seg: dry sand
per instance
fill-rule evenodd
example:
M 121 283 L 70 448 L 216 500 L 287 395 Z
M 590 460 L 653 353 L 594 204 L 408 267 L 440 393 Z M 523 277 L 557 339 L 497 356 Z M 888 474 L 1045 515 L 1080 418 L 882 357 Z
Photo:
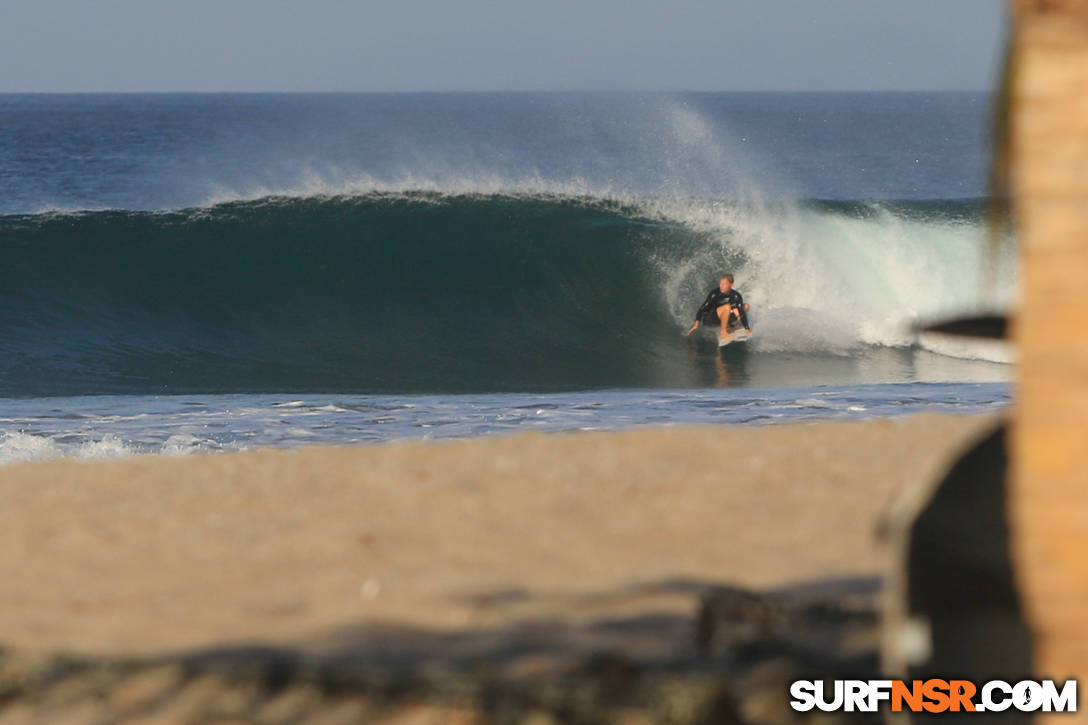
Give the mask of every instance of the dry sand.
M 758 427 L 655 428 L 613 433 L 523 434 L 500 438 L 251 452 L 175 458 L 152 456 L 113 461 L 19 464 L 0 469 L 0 643 L 16 651 L 144 655 L 244 643 L 291 646 L 314 652 L 369 645 L 376 657 L 393 657 L 435 641 L 409 637 L 424 631 L 452 648 L 459 632 L 534 632 L 538 642 L 556 642 L 581 621 L 693 614 L 693 591 L 718 582 L 765 589 L 830 578 L 876 576 L 882 560 L 873 529 L 897 492 L 932 475 L 991 419 L 929 414 L 911 418 Z M 637 627 L 620 633 L 624 642 L 636 643 Z

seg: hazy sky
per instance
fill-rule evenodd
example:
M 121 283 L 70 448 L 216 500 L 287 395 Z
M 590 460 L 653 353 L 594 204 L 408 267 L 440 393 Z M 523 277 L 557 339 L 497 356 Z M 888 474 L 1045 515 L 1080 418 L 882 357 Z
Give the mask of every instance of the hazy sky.
M 0 92 L 115 91 L 368 91 L 431 90 L 745 90 L 978 89 L 992 88 L 1003 35 L 1004 1 L 987 0 L 290 0 L 0 0 Z

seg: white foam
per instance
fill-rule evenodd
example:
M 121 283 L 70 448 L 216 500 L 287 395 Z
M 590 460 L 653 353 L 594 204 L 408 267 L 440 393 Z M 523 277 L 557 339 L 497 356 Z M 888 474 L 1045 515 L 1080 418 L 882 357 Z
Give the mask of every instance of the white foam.
M 258 185 L 240 189 L 217 185 L 201 204 L 204 209 L 221 204 L 241 201 L 250 202 L 270 198 L 348 198 L 379 194 L 395 196 L 412 194 L 415 201 L 426 202 L 418 194 L 429 194 L 441 198 L 473 196 L 553 197 L 572 198 L 598 198 L 604 200 L 621 200 L 633 198 L 630 194 L 597 185 L 578 178 L 562 180 L 549 179 L 532 172 L 513 177 L 485 171 L 443 175 L 405 173 L 386 178 L 364 173 L 327 175 L 308 170 L 295 182 L 279 186 Z
M 76 457 L 86 459 L 111 458 L 132 455 L 136 451 L 130 450 L 116 435 L 106 435 L 100 439 L 82 443 L 75 451 Z
M 31 435 L 19 432 L 0 433 L 0 464 L 15 462 L 44 460 L 61 456 L 60 447 L 50 438 Z
M 162 453 L 167 455 L 176 456 L 180 456 L 187 455 L 204 450 L 204 445 L 202 440 L 195 436 L 188 434 L 174 434 L 169 436 L 162 446 Z
M 62 458 L 91 459 L 110 458 L 131 455 L 137 452 L 113 435 L 106 435 L 96 440 L 62 441 L 50 436 L 29 434 L 16 431 L 0 432 L 0 465 L 18 462 L 48 460 Z
M 210 450 L 218 450 L 221 446 L 209 448 L 205 440 L 188 434 L 172 434 L 160 444 L 138 445 L 126 442 L 113 433 L 98 434 L 93 437 L 68 433 L 44 434 L 31 434 L 19 431 L 0 432 L 0 466 L 14 463 L 63 459 L 90 460 L 117 458 L 150 453 L 160 453 L 168 455 L 183 455 Z M 100 430 L 111 424 L 116 424 L 117 420 L 99 419 L 97 426 Z
M 1006 341 L 952 337 L 947 335 L 921 334 L 919 340 L 920 347 L 945 356 L 969 360 L 979 360 L 1009 364 L 1015 363 L 1018 358 L 1014 347 Z
M 718 272 L 733 271 L 737 276 L 736 283 L 760 320 L 755 346 L 762 350 L 843 351 L 862 344 L 896 346 L 918 344 L 914 326 L 919 317 L 933 319 L 1011 305 L 1016 295 L 1017 278 L 1012 251 L 1004 249 L 995 263 L 998 285 L 992 294 L 983 290 L 987 243 L 982 225 L 959 221 L 907 219 L 872 203 L 862 216 L 786 203 L 716 203 L 693 200 L 656 200 L 647 205 L 659 215 L 707 233 L 710 240 L 705 247 L 681 259 L 664 257 L 655 260 L 662 272 L 665 298 L 679 326 L 690 320 L 693 310 Z

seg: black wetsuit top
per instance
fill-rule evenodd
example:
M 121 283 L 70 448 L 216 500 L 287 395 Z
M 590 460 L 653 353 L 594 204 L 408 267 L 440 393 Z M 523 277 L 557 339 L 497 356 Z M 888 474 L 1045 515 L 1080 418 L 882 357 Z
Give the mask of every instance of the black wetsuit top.
M 717 326 L 720 322 L 716 312 L 717 308 L 723 305 L 728 305 L 732 308 L 738 309 L 740 322 L 746 330 L 750 330 L 742 296 L 735 288 L 726 293 L 721 292 L 720 288 L 716 286 L 709 293 L 707 297 L 696 313 L 696 320 L 708 325 Z

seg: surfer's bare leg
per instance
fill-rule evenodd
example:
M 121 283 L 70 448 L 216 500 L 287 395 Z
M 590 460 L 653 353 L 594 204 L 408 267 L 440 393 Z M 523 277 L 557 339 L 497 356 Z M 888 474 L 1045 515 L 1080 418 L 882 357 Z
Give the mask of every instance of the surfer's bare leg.
M 719 338 L 723 340 L 731 337 L 733 335 L 728 332 L 728 326 L 731 313 L 730 305 L 722 305 L 716 309 L 716 313 L 719 318 L 721 324 Z

